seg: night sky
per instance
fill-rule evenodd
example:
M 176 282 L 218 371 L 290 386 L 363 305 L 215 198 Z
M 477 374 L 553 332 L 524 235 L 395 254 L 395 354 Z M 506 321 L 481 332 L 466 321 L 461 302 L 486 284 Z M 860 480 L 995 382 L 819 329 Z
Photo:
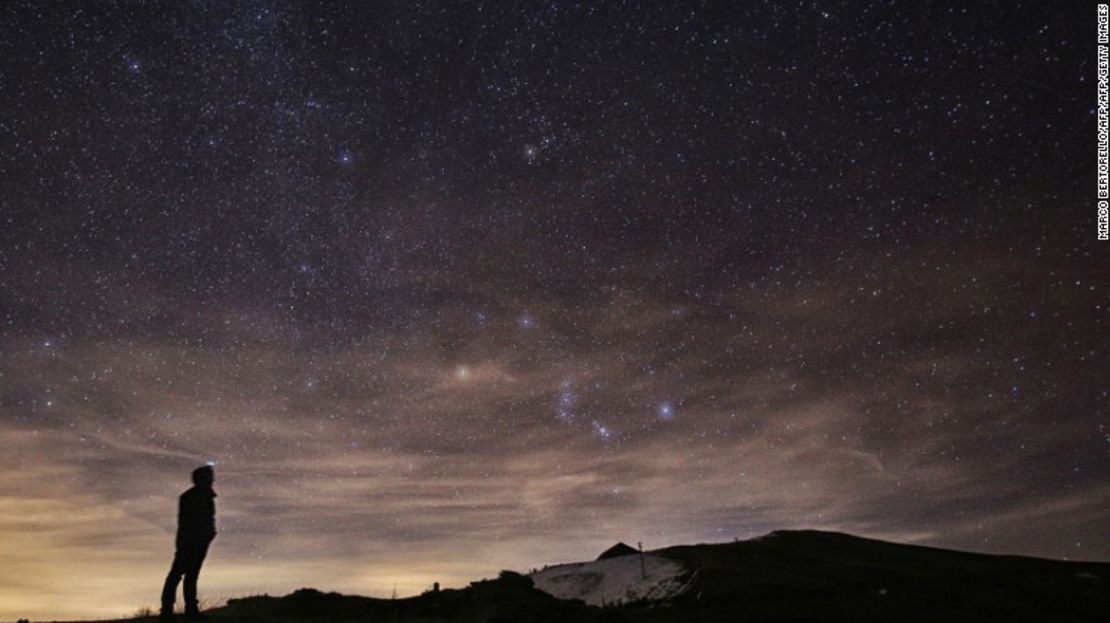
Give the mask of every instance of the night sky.
M 1077 559 L 1110 560 L 1110 433 L 1108 429 L 1107 244 L 1095 241 L 1095 7 L 1086 3 L 862 3 L 405 2 L 3 2 L 0 19 L 0 618 L 120 616 L 155 603 L 172 555 L 177 501 L 194 467 L 215 460 L 219 533 L 200 579 L 203 599 L 285 592 L 303 586 L 378 596 L 405 595 L 550 563 L 592 558 L 618 540 L 654 547 L 755 537 L 773 529 L 811 527 L 943 547 Z

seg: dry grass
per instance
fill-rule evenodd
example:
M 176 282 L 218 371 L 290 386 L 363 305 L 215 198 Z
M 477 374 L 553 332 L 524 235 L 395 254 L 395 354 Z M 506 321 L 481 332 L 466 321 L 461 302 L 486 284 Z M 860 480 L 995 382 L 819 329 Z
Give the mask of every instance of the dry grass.
M 138 608 L 132 616 L 132 619 L 154 618 L 158 616 L 160 612 L 160 607 L 154 607 L 145 605 Z M 226 605 L 226 600 L 220 599 L 212 599 L 200 598 L 198 601 L 198 609 L 203 612 Z M 175 614 L 183 614 L 184 605 L 180 602 L 175 603 Z

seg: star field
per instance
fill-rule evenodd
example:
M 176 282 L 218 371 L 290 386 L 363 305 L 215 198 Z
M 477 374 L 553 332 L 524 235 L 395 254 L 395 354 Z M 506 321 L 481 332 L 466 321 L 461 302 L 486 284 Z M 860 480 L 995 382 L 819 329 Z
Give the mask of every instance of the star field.
M 0 619 L 118 616 L 154 602 L 172 547 L 176 500 L 194 466 L 215 461 L 219 533 L 202 578 L 202 591 L 225 598 L 308 586 L 379 596 L 461 584 L 508 569 L 590 558 L 618 540 L 656 546 L 752 537 L 774 529 L 809 527 L 974 551 L 1110 560 L 1106 248 L 1098 246 L 1087 201 L 1094 179 L 1094 12 L 1087 6 L 758 3 L 466 2 L 287 3 L 270 2 L 4 3 L 0 10 L 0 580 Z

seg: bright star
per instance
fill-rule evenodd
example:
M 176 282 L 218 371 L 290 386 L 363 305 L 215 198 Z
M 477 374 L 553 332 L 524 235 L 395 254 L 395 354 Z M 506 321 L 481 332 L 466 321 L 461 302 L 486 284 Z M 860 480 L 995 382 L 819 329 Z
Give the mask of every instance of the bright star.
M 668 402 L 664 402 L 657 407 L 657 411 L 660 418 L 665 421 L 669 421 L 674 418 L 675 411 L 673 405 Z
M 593 421 L 592 424 L 595 433 L 600 439 L 604 441 L 608 441 L 611 437 L 612 433 L 608 427 L 601 423 L 597 421 Z

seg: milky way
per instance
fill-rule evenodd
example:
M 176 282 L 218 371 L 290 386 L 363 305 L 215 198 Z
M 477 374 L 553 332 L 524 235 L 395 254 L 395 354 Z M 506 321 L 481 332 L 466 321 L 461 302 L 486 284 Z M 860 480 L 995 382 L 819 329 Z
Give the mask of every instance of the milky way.
M 1079 559 L 1110 559 L 1106 247 L 1094 235 L 1094 7 L 896 4 L 449 2 L 300 2 L 3 3 L 0 42 L 0 618 L 117 616 L 154 603 L 172 553 L 176 501 L 195 465 L 216 461 L 219 533 L 200 583 L 210 599 L 311 587 L 373 595 L 406 594 L 556 562 L 590 558 L 619 539 L 647 547 L 748 538 L 778 528 L 814 527 L 934 546 Z

